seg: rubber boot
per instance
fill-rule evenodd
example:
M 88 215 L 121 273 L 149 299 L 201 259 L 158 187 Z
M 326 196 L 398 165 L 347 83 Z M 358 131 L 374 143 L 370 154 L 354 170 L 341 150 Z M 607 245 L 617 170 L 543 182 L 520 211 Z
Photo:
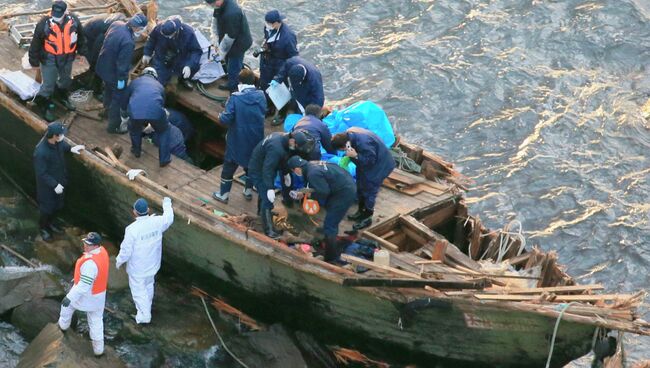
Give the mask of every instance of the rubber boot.
M 349 215 L 348 214 L 348 219 L 354 221 L 358 221 L 364 218 L 365 204 L 365 202 L 361 199 L 359 199 L 358 205 L 358 209 L 356 213 Z
M 262 211 L 262 221 L 265 234 L 269 237 L 273 239 L 276 239 L 281 235 L 275 231 L 273 224 L 272 214 L 270 209 L 265 209 L 263 210 Z
M 50 99 L 47 99 L 44 104 L 43 111 L 43 116 L 46 121 L 51 122 L 55 121 L 57 117 L 56 118 L 55 111 L 55 106 Z
M 251 201 L 253 198 L 253 189 L 251 188 L 244 188 L 243 193 L 244 198 L 248 201 Z
M 337 261 L 339 258 L 341 253 L 336 236 L 326 236 L 324 240 L 325 246 L 324 261 L 331 263 Z
M 229 200 L 229 192 L 226 192 L 222 194 L 219 192 L 213 192 L 212 197 L 213 195 L 213 198 L 222 203 L 227 204 Z
M 102 340 L 91 340 L 92 342 L 92 346 L 94 355 L 98 357 L 99 356 L 103 355 L 104 351 L 104 341 Z
M 70 93 L 67 89 L 62 89 L 57 87 L 55 90 L 54 95 L 56 100 L 60 101 L 63 106 L 68 110 L 70 111 L 74 111 L 76 110 L 76 106 L 72 103 L 69 101 L 69 97 Z
M 363 217 L 356 221 L 358 222 L 353 225 L 353 230 L 360 230 L 369 227 L 372 223 L 372 218 L 374 211 L 372 210 L 364 209 L 363 212 Z

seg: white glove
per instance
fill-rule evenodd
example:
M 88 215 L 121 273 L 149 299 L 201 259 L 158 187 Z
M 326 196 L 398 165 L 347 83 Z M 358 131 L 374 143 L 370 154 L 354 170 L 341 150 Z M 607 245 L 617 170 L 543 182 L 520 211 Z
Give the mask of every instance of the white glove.
M 272 203 L 274 202 L 275 198 L 275 191 L 273 189 L 269 189 L 268 191 L 267 189 L 267 199 Z
M 154 130 L 152 126 L 150 125 L 152 124 L 149 124 L 143 129 L 143 133 L 148 134 L 150 134 L 154 132 Z
M 64 189 L 64 187 L 60 184 L 58 184 L 54 189 L 55 193 L 58 194 L 62 194 Z
M 70 35 L 70 44 L 76 43 L 78 39 L 78 36 L 76 32 L 72 32 Z
M 168 203 L 169 204 L 171 205 L 172 203 L 172 201 L 170 197 L 164 197 L 162 202 L 163 206 Z
M 284 174 L 284 184 L 286 187 L 290 187 L 291 185 L 291 176 L 290 174 L 286 174 L 285 176 Z
M 182 75 L 184 79 L 188 79 L 189 78 L 191 74 L 191 70 L 189 66 L 185 66 L 182 70 Z
M 145 65 L 148 65 L 151 59 L 151 56 L 143 55 L 142 59 L 142 63 Z
M 129 180 L 133 181 L 138 175 L 144 172 L 144 170 L 140 169 L 130 169 L 126 174 L 129 179 Z
M 302 198 L 304 194 L 301 192 L 292 190 L 289 194 L 292 199 L 297 200 L 301 199 Z
M 75 154 L 80 154 L 80 150 L 81 151 L 85 149 L 85 146 L 83 145 L 76 145 L 70 149 L 71 152 Z
M 116 269 L 118 269 L 119 270 L 122 264 L 123 263 L 120 263 L 116 262 Z

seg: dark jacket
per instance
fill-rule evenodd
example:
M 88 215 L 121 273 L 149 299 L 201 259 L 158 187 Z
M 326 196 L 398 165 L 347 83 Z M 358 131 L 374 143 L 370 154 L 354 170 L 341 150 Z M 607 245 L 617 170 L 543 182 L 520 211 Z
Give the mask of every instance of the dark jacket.
M 285 165 L 290 153 L 288 146 L 289 137 L 288 134 L 276 132 L 269 135 L 255 147 L 251 155 L 248 166 L 250 176 L 255 180 L 262 180 L 267 188 L 273 188 L 276 175 L 279 170 L 286 171 Z
M 166 115 L 164 108 L 164 88 L 154 77 L 147 75 L 143 75 L 130 83 L 127 88 L 125 96 L 122 101 L 122 110 L 126 110 L 130 118 L 136 120 L 147 120 L 151 122 L 154 129 L 160 131 L 167 129 L 167 124 L 162 124 L 167 122 Z
M 192 137 L 194 133 L 194 129 L 192 124 L 185 114 L 177 110 L 170 108 L 166 108 L 169 113 L 169 118 L 168 116 L 169 123 L 177 127 L 181 131 L 185 141 L 187 141 Z
M 220 122 L 228 127 L 228 131 L 226 141 L 226 148 L 225 161 L 235 161 L 239 166 L 248 167 L 251 153 L 255 147 L 264 137 L 264 120 L 267 107 L 266 99 L 263 91 L 253 88 L 248 88 L 240 92 L 236 92 L 231 95 L 226 104 L 225 110 L 220 114 L 219 118 Z
M 337 205 L 330 200 L 339 196 L 356 196 L 356 185 L 352 177 L 347 171 L 336 164 L 324 162 L 320 162 L 312 161 L 303 167 L 303 176 L 306 180 L 309 188 L 316 190 L 310 197 L 316 200 L 322 205 L 328 204 Z
M 29 61 L 30 65 L 37 68 L 41 62 L 72 62 L 76 56 L 76 52 L 70 54 L 57 56 L 50 54 L 44 50 L 44 46 L 45 40 L 49 34 L 50 30 L 49 25 L 50 15 L 41 18 L 35 27 L 33 36 L 28 53 Z M 85 38 L 82 25 L 77 16 L 73 14 L 68 14 L 64 16 L 64 24 L 70 21 L 75 22 L 74 27 L 76 28 L 77 38 L 77 51 L 81 54 L 85 54 Z
M 37 197 L 39 205 L 39 209 L 44 213 L 52 213 L 57 210 L 62 206 L 62 200 L 63 196 L 55 193 L 54 189 L 59 184 L 66 187 L 68 183 L 68 177 L 64 154 L 70 152 L 71 146 L 64 141 L 53 144 L 48 143 L 47 139 L 43 137 L 36 147 L 33 155 L 37 192 Z
M 151 56 L 155 59 L 159 59 L 164 64 L 170 67 L 179 66 L 188 66 L 193 70 L 198 70 L 200 63 L 200 59 L 203 52 L 198 42 L 193 28 L 187 24 L 183 23 L 177 18 L 173 20 L 179 30 L 177 35 L 171 39 L 162 35 L 161 31 L 163 23 L 158 24 L 151 33 L 144 47 L 144 55 Z
M 120 80 L 127 81 L 131 67 L 131 63 L 135 45 L 133 32 L 127 24 L 121 21 L 116 21 L 111 25 L 106 34 L 104 42 L 98 57 L 96 68 L 96 72 L 105 83 L 109 84 L 113 84 Z
M 178 157 L 182 157 L 186 155 L 186 147 L 183 134 L 180 129 L 175 126 L 168 123 L 169 124 L 168 129 L 170 129 L 169 144 L 169 151 L 174 155 Z M 159 147 L 159 133 L 155 131 L 152 135 L 152 140 L 155 145 Z
M 350 159 L 357 167 L 356 171 L 358 180 L 360 177 L 367 182 L 376 185 L 380 185 L 383 181 L 392 171 L 395 167 L 395 162 L 389 150 L 380 138 L 372 132 L 362 128 L 352 127 L 346 130 L 351 146 L 357 151 L 358 155 L 356 159 Z
M 332 147 L 331 142 L 332 136 L 326 124 L 316 117 L 311 115 L 307 115 L 299 120 L 291 131 L 301 130 L 306 131 L 316 140 L 316 144 L 314 148 L 314 152 L 310 159 L 313 160 L 320 160 L 321 154 L 320 148 L 322 146 L 325 151 L 330 154 L 336 154 L 336 150 Z
M 224 0 L 223 5 L 218 9 L 214 9 L 213 16 L 217 23 L 218 39 L 220 43 L 226 34 L 231 38 L 234 39 L 234 43 L 226 56 L 230 56 L 237 57 L 241 56 L 249 49 L 252 44 L 252 39 L 246 15 L 235 0 Z
M 324 94 L 321 74 L 315 65 L 308 62 L 299 56 L 295 56 L 286 60 L 283 67 L 274 79 L 275 80 L 280 83 L 287 81 L 289 70 L 295 65 L 302 64 L 306 69 L 307 73 L 304 81 L 299 85 L 291 85 L 291 89 L 292 97 L 304 107 L 305 107 L 309 104 L 316 104 L 320 106 L 324 106 Z
M 260 63 L 260 68 L 268 67 L 277 70 L 282 67 L 286 60 L 299 54 L 296 35 L 292 29 L 287 24 L 282 23 L 278 31 L 279 35 L 275 41 L 271 42 L 266 42 L 276 31 L 269 32 L 264 26 L 264 36 L 267 52 L 263 54 Z
M 109 14 L 99 15 L 92 18 L 85 23 L 83 28 L 86 46 L 83 55 L 88 61 L 90 66 L 95 67 L 99 53 L 103 45 L 106 33 L 111 25 L 116 21 L 125 19 L 125 16 L 121 13 L 115 13 L 113 14 Z

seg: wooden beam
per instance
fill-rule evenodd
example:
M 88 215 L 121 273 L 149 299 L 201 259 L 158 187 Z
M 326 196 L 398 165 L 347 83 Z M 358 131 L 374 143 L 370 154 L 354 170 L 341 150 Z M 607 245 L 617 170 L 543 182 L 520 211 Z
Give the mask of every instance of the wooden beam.
M 456 212 L 456 206 L 451 202 L 450 205 L 441 209 L 440 209 L 435 212 L 422 217 L 420 220 L 426 227 L 430 229 L 434 229 L 452 219 Z
M 445 238 L 436 233 L 424 224 L 416 219 L 412 216 L 408 215 L 403 215 L 399 217 L 399 223 L 417 233 L 422 237 L 428 240 L 436 239 L 436 240 Z
M 556 302 L 570 302 L 574 301 L 587 302 L 594 302 L 608 300 L 619 300 L 631 298 L 632 294 L 604 294 L 600 295 L 556 295 L 553 300 Z M 513 301 L 533 301 L 542 299 L 542 295 L 522 295 L 500 294 L 474 294 L 474 297 L 481 300 L 490 300 Z
M 34 11 L 5 14 L 0 15 L 0 19 L 4 19 L 22 16 L 34 15 L 45 14 L 51 11 L 51 7 L 46 9 L 36 10 Z M 111 2 L 105 5 L 95 6 L 91 6 L 71 8 L 68 9 L 69 12 L 77 12 L 91 10 L 98 10 L 107 9 L 116 5 L 117 5 L 117 2 Z
M 395 252 L 399 252 L 400 250 L 398 246 L 370 232 L 366 231 L 362 232 L 362 236 L 364 236 L 379 243 L 382 247 L 392 251 Z
M 398 275 L 414 279 L 421 279 L 420 275 L 413 273 L 401 270 L 393 267 L 380 265 L 371 261 L 356 257 L 346 254 L 342 254 L 341 259 L 350 263 L 358 265 L 375 270 L 389 272 Z
M 545 292 L 554 293 L 563 293 L 578 292 L 594 290 L 600 290 L 604 289 L 603 284 L 591 284 L 587 285 L 582 285 L 564 286 L 550 287 L 528 288 L 506 288 L 499 290 L 494 290 L 500 292 L 506 294 L 537 294 Z
M 342 286 L 359 287 L 389 287 L 412 288 L 422 288 L 426 286 L 432 287 L 438 289 L 482 289 L 490 285 L 489 280 L 484 278 L 464 281 L 439 280 L 423 279 L 401 278 L 384 278 L 365 277 L 361 278 L 344 278 Z

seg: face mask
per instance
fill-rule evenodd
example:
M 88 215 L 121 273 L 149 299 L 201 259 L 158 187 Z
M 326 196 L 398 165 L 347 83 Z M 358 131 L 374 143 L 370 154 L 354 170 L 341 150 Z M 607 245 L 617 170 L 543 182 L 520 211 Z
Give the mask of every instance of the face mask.
M 65 134 L 62 134 L 58 136 L 57 141 L 57 142 L 61 142 L 63 141 L 65 136 L 63 135 Z
M 140 29 L 139 31 L 134 31 L 134 36 L 136 39 L 141 37 L 143 35 L 144 31 L 144 29 Z
M 51 18 L 54 22 L 59 23 L 62 21 L 63 17 L 63 16 L 59 17 L 53 17 Z
M 268 32 L 274 31 L 272 30 L 274 29 L 272 24 L 268 23 L 265 23 L 265 27 Z

